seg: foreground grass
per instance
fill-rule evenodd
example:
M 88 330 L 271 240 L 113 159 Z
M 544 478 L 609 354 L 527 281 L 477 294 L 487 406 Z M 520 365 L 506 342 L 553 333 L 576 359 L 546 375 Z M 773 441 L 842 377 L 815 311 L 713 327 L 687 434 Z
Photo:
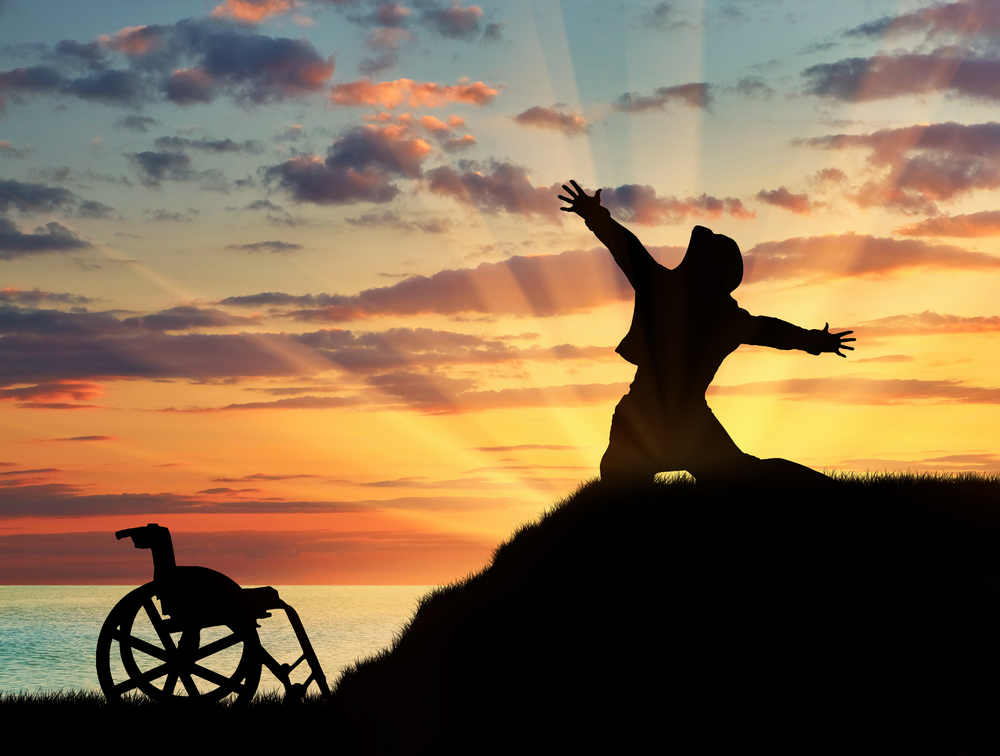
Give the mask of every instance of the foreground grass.
M 125 697 L 117 705 L 109 706 L 103 694 L 97 691 L 51 691 L 32 693 L 0 693 L 0 719 L 18 732 L 27 734 L 47 751 L 60 747 L 97 743 L 109 748 L 126 744 L 129 749 L 145 749 L 150 753 L 160 753 L 168 749 L 202 753 L 210 751 L 226 752 L 239 748 L 251 752 L 263 747 L 281 747 L 300 738 L 304 743 L 323 744 L 334 740 L 326 725 L 328 700 L 312 695 L 293 704 L 285 704 L 279 694 L 258 694 L 247 706 L 237 707 L 222 702 L 201 708 L 179 709 L 162 706 L 140 694 Z
M 681 477 L 630 489 L 612 489 L 592 480 L 497 547 L 488 566 L 460 581 L 431 591 L 390 648 L 341 672 L 332 700 L 285 707 L 277 696 L 259 698 L 243 710 L 217 705 L 202 711 L 169 711 L 135 698 L 112 710 L 94 693 L 0 695 L 0 717 L 76 743 L 118 732 L 135 738 L 164 737 L 180 719 L 218 747 L 254 747 L 301 736 L 324 739 L 343 753 L 511 753 L 529 743 L 550 751 L 733 753 L 762 749 L 772 753 L 1000 753 L 994 720 L 1000 697 L 995 683 L 1000 670 L 1000 476 L 834 473 L 840 486 L 802 489 L 773 481 L 728 488 L 704 488 Z

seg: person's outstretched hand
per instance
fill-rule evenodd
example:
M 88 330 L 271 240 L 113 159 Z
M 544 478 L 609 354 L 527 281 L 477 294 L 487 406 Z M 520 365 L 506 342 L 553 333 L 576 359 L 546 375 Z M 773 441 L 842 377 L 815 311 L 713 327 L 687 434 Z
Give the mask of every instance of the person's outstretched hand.
M 570 204 L 570 207 L 559 208 L 563 211 L 576 213 L 586 220 L 594 218 L 602 211 L 607 214 L 607 210 L 602 208 L 600 203 L 601 189 L 597 190 L 594 196 L 587 196 L 575 181 L 571 179 L 572 189 L 566 185 L 561 186 L 570 196 L 558 195 L 558 198 Z
M 835 353 L 839 356 L 844 357 L 848 356 L 839 351 L 842 349 L 853 351 L 854 347 L 847 345 L 847 342 L 855 342 L 856 338 L 845 338 L 854 331 L 848 331 L 837 333 L 829 333 L 829 324 L 827 323 L 821 333 L 824 340 L 822 351 L 827 352 Z

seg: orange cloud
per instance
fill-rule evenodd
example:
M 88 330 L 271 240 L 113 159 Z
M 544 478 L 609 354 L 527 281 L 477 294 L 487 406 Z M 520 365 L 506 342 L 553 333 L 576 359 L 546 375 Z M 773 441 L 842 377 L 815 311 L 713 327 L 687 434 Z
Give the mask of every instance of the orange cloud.
M 396 315 L 485 313 L 521 316 L 548 316 L 582 311 L 614 302 L 631 301 L 633 290 L 606 250 L 602 248 L 589 251 L 571 251 L 556 255 L 516 256 L 499 263 L 483 263 L 473 269 L 445 269 L 431 276 L 413 276 L 391 286 L 369 289 L 354 295 L 324 295 L 301 297 L 272 293 L 227 298 L 222 304 L 253 308 L 266 307 L 295 308 L 289 314 L 312 321 L 341 322 L 392 314 Z
M 927 219 L 923 221 L 894 229 L 893 233 L 905 236 L 924 237 L 945 237 L 968 238 L 1000 236 L 1000 211 L 985 211 L 971 214 L 952 216 L 941 216 Z
M 954 122 L 946 122 L 892 129 L 883 129 L 866 135 L 838 134 L 794 141 L 792 143 L 830 149 L 868 149 L 868 165 L 883 175 L 865 184 L 851 199 L 861 207 L 883 207 L 909 213 L 937 214 L 936 202 L 950 200 L 977 190 L 990 190 L 1000 187 L 1000 124 L 993 122 L 967 125 Z
M 1000 404 L 1000 388 L 970 386 L 961 381 L 902 379 L 878 379 L 857 377 L 795 379 L 757 382 L 732 386 L 710 386 L 707 393 L 711 395 L 784 395 L 788 398 L 798 400 L 813 400 L 819 396 L 826 402 L 867 405 L 888 405 L 921 403 L 942 404 Z
M 315 527 L 316 520 L 307 518 L 287 522 L 300 530 L 261 530 L 235 529 L 230 531 L 188 532 L 172 527 L 178 563 L 209 565 L 245 585 L 345 585 L 380 584 L 385 585 L 444 584 L 485 564 L 496 544 L 494 538 L 410 529 L 410 525 L 396 529 L 372 531 L 355 528 L 342 528 Z M 151 563 L 131 549 L 108 547 L 109 532 L 71 532 L 0 536 L 0 584 L 140 584 L 150 578 Z M 351 517 L 347 512 L 394 508 L 467 510 L 495 506 L 495 499 L 433 496 L 345 504 L 337 517 Z M 102 510 L 86 500 L 100 498 L 107 502 L 114 497 L 62 497 L 58 503 L 67 514 L 81 509 L 99 515 L 117 512 L 139 515 L 178 511 L 168 505 L 162 508 L 152 495 L 145 507 L 137 501 L 124 511 L 106 502 Z M 233 506 L 233 511 L 283 511 L 281 503 L 250 505 Z M 16 507 L 30 513 L 31 505 Z M 204 512 L 206 502 L 198 502 Z M 215 511 L 226 511 L 222 504 Z
M 113 36 L 103 35 L 98 37 L 99 43 L 133 57 L 144 55 L 156 46 L 160 40 L 160 32 L 156 27 L 136 26 L 123 28 Z
M 602 188 L 602 204 L 608 208 L 614 216 L 625 222 L 632 222 L 642 225 L 675 224 L 690 218 L 716 218 L 726 214 L 738 219 L 753 219 L 756 214 L 745 207 L 740 199 L 732 197 L 720 198 L 705 194 L 681 199 L 673 196 L 659 196 L 653 186 L 646 185 L 629 184 L 616 187 Z
M 487 86 L 481 81 L 469 85 L 466 79 L 462 79 L 455 85 L 442 85 L 430 82 L 417 82 L 410 79 L 397 79 L 399 80 L 374 83 L 368 80 L 362 80 L 334 86 L 330 93 L 331 100 L 337 104 L 345 106 L 380 106 L 392 109 L 406 101 L 410 107 L 440 107 L 451 103 L 462 102 L 478 106 L 489 104 L 499 93 L 498 89 Z
M 226 0 L 225 4 L 216 7 L 211 15 L 215 17 L 224 17 L 250 23 L 258 23 L 272 16 L 289 12 L 294 6 L 293 0 Z
M 866 335 L 912 335 L 954 333 L 987 333 L 1000 331 L 1000 316 L 985 317 L 981 316 L 966 317 L 939 313 L 928 310 L 921 313 L 901 314 L 858 323 L 855 329 Z
M 745 282 L 806 278 L 882 277 L 915 270 L 1000 270 L 1000 257 L 980 252 L 972 252 L 959 247 L 908 239 L 902 240 L 850 233 L 811 237 L 800 237 L 758 244 L 744 254 Z
M 439 133 L 444 133 L 456 128 L 462 128 L 465 124 L 465 120 L 456 115 L 450 116 L 449 121 L 446 123 L 430 115 L 423 115 L 420 120 L 421 125 L 430 132 Z
M 812 205 L 807 194 L 793 194 L 786 187 L 782 186 L 775 190 L 762 190 L 756 194 L 756 199 L 767 204 L 783 208 L 800 215 L 810 215 L 812 211 Z
M 589 128 L 589 122 L 583 116 L 559 111 L 555 108 L 536 106 L 526 110 L 514 117 L 514 121 L 519 124 L 532 127 L 558 131 L 568 136 L 578 135 L 586 133 Z
M 71 380 L 58 380 L 20 388 L 8 388 L 0 389 L 0 401 L 17 401 L 21 406 L 38 407 L 44 404 L 50 406 L 55 403 L 62 403 L 70 401 L 84 402 L 92 400 L 105 394 L 104 387 L 99 384 L 87 381 Z M 68 405 L 74 407 L 83 405 Z

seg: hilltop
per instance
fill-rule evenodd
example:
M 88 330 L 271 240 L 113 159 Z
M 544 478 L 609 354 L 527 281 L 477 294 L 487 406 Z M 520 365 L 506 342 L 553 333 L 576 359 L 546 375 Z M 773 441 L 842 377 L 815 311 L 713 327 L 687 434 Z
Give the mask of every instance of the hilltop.
M 625 490 L 588 482 L 536 522 L 520 527 L 480 573 L 428 594 L 392 648 L 343 672 L 330 706 L 330 732 L 344 753 L 509 753 L 517 750 L 724 753 L 754 748 L 802 753 L 845 748 L 848 752 L 971 753 L 990 736 L 998 699 L 1000 607 L 1000 481 L 997 477 L 897 476 L 841 476 L 839 487 L 813 489 L 758 484 L 741 488 L 707 488 L 678 480 Z

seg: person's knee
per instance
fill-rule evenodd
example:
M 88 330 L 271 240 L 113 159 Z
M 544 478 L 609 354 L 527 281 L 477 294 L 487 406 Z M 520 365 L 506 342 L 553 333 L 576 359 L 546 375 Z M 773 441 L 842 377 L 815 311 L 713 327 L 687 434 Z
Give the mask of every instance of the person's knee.
M 652 471 L 646 466 L 637 463 L 636 455 L 620 452 L 610 446 L 602 458 L 600 466 L 601 480 L 608 483 L 623 484 L 648 483 L 652 481 L 655 476 L 656 470 Z

